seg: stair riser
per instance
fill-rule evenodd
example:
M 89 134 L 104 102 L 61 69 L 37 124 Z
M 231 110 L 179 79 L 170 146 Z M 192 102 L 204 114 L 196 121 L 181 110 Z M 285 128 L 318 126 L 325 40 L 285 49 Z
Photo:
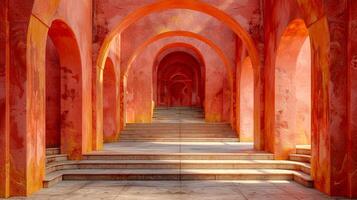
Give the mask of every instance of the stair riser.
M 262 175 L 252 174 L 211 174 L 156 174 L 104 174 L 100 175 L 86 174 L 76 175 L 72 174 L 63 175 L 63 180 L 83 180 L 81 181 L 90 180 L 174 180 L 172 181 L 179 180 L 293 180 L 294 176 L 290 174 L 272 174 L 270 175 L 266 174 Z
M 219 155 L 167 155 L 86 155 L 85 154 L 84 159 L 89 160 L 270 160 L 274 159 L 273 155 Z
M 229 128 L 231 127 L 230 124 L 218 124 L 214 123 L 210 124 L 211 123 L 206 123 L 202 122 L 202 123 L 162 123 L 158 123 L 136 124 L 126 124 L 126 128 L 166 128 L 170 128 L 179 127 L 188 129 L 189 128 Z
M 79 166 L 75 164 L 65 164 L 61 165 L 57 165 L 49 167 L 46 167 L 46 174 L 47 174 L 57 171 L 61 170 L 74 169 L 79 169 Z
M 198 131 L 192 130 L 178 130 L 180 129 L 170 130 L 168 131 L 159 129 L 157 130 L 150 130 L 135 129 L 131 130 L 125 130 L 120 133 L 122 134 L 126 134 L 149 133 L 154 133 L 152 134 L 158 133 L 163 134 L 161 133 L 170 134 L 174 134 L 178 133 L 185 134 L 205 134 L 203 133 L 212 134 L 230 134 L 235 133 L 234 131 L 230 130 L 224 131 L 226 130 L 196 130 Z
M 49 156 L 53 155 L 60 154 L 60 149 L 58 148 L 49 148 L 51 149 L 46 149 L 46 155 Z
M 290 154 L 290 160 L 295 161 L 309 163 L 311 162 L 311 158 L 309 158 L 302 156 L 291 156 Z
M 47 168 L 45 173 L 50 173 L 54 171 L 69 169 L 279 169 L 296 170 L 300 170 L 300 167 L 295 165 L 289 164 L 221 164 L 217 163 L 209 164 L 181 164 L 177 163 L 169 164 L 150 164 L 146 163 L 124 164 L 107 164 L 103 163 L 89 164 L 80 163 L 82 164 L 76 164 L 60 165 L 55 167 Z
M 296 149 L 296 154 L 311 155 L 311 150 L 309 149 Z
M 57 156 L 59 157 L 54 157 L 48 158 L 47 156 L 46 160 L 46 164 L 52 163 L 53 162 L 64 161 L 68 160 L 66 156 Z
M 197 127 L 199 128 L 185 127 L 186 128 L 178 127 L 162 127 L 164 128 L 158 127 L 139 127 L 131 128 L 125 127 L 125 130 L 123 131 L 129 131 L 142 130 L 149 131 L 147 130 L 154 131 L 177 131 L 181 130 L 182 131 L 232 131 L 230 132 L 234 131 L 230 128 L 223 128 L 211 127 L 203 128 Z
M 123 138 L 125 139 L 119 139 L 119 141 L 132 142 L 179 142 L 177 141 L 184 142 L 238 142 L 239 140 L 235 138 L 230 139 L 228 138 L 223 139 L 211 138 L 199 139 L 191 138 L 176 138 L 172 139 L 166 138 L 139 138 L 127 139 Z
M 294 181 L 306 187 L 313 188 L 314 186 L 314 185 L 313 181 L 309 181 L 305 180 L 302 178 L 298 176 L 294 176 L 293 179 Z
M 49 188 L 55 185 L 63 180 L 63 176 L 58 176 L 60 177 L 57 177 L 54 179 L 50 181 L 43 181 L 43 187 L 45 188 Z
M 141 134 L 124 134 L 120 135 L 121 140 L 123 138 L 236 138 L 236 135 L 231 135 L 213 134 L 210 135 L 206 134 L 190 134 L 192 135 L 186 134 L 181 134 L 183 135 L 177 134 L 154 134 L 146 133 L 148 134 L 143 134 L 139 133 Z
M 203 122 L 195 123 L 189 123 L 182 121 L 184 122 L 179 123 L 163 124 L 165 123 L 156 122 L 158 123 L 139 124 L 128 124 L 127 123 L 126 128 L 164 128 L 168 129 L 173 128 L 192 129 L 206 128 L 207 129 L 232 129 L 231 125 L 229 124 L 211 124 Z
M 194 135 L 201 135 L 206 136 L 204 135 L 210 136 L 214 135 L 221 136 L 225 136 L 236 135 L 236 133 L 231 131 L 229 132 L 220 132 L 222 131 L 208 132 L 203 131 L 197 132 L 179 131 L 164 132 L 166 131 L 145 131 L 141 130 L 139 131 L 123 131 L 122 130 L 121 135 L 135 135 L 139 134 L 144 135 L 158 135 L 162 136 L 169 135 L 189 135 L 187 136 Z

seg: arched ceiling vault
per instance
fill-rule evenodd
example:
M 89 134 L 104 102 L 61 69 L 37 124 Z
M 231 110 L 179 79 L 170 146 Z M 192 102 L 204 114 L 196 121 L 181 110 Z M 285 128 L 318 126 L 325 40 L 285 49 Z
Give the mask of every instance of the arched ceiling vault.
M 258 52 L 250 35 L 230 16 L 221 10 L 215 7 L 205 3 L 199 1 L 185 0 L 162 0 L 157 2 L 143 7 L 133 12 L 124 18 L 107 36 L 104 40 L 103 44 L 99 52 L 97 63 L 97 68 L 99 71 L 98 75 L 99 81 L 102 80 L 102 71 L 106 56 L 107 56 L 110 43 L 117 34 L 119 34 L 132 24 L 151 13 L 171 9 L 184 9 L 193 10 L 205 13 L 212 16 L 216 18 L 229 27 L 233 32 L 239 36 L 243 43 L 245 45 L 252 60 L 253 66 L 256 72 L 255 74 L 259 76 L 258 70 L 259 68 L 259 61 Z

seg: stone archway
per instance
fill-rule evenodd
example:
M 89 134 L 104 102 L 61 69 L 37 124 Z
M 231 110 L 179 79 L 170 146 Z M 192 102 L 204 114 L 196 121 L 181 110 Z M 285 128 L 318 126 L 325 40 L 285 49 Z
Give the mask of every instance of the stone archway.
M 281 38 L 277 53 L 275 69 L 275 126 L 276 142 L 275 147 L 277 151 L 276 158 L 287 158 L 288 154 L 295 150 L 295 146 L 299 144 L 311 144 L 311 51 L 309 33 L 304 21 L 302 20 L 294 20 L 287 27 Z
M 112 142 L 117 140 L 118 138 L 118 128 L 119 124 L 117 124 L 117 115 L 118 109 L 117 111 L 116 86 L 116 76 L 114 66 L 112 59 L 108 57 L 106 63 L 104 70 L 103 77 L 103 141 L 106 142 Z
M 157 106 L 168 106 L 166 107 L 175 106 L 189 106 L 187 107 L 195 106 L 202 107 L 202 101 L 204 97 L 202 91 L 204 87 L 202 84 L 202 80 L 201 67 L 198 62 L 190 55 L 184 52 L 172 52 L 164 57 L 160 62 L 158 66 L 157 73 Z

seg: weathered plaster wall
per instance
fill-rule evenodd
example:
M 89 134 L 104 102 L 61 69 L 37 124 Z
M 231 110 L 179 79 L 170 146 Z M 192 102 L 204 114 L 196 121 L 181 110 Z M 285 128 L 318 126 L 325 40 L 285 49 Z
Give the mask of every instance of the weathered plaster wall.
M 91 73 L 83 66 L 91 66 L 91 3 L 85 0 L 81 1 L 16 1 L 2 1 L 10 4 L 0 8 L 8 10 L 9 28 L 9 37 L 8 42 L 10 49 L 8 56 L 9 66 L 12 66 L 8 72 L 10 92 L 8 97 L 9 99 L 9 121 L 5 122 L 8 131 L 4 131 L 9 135 L 9 146 L 4 145 L 6 157 L 11 159 L 6 161 L 9 171 L 4 175 L 11 178 L 6 191 L 2 196 L 10 196 L 27 195 L 32 193 L 42 187 L 42 180 L 44 176 L 45 158 L 45 84 L 45 53 L 48 27 L 49 28 L 53 19 L 57 18 L 61 19 L 68 24 L 72 28 L 76 35 L 81 52 L 81 61 L 83 69 L 83 85 L 86 89 L 83 93 L 83 116 L 84 122 L 82 126 L 83 134 L 83 143 L 79 144 L 83 152 L 90 150 L 89 145 L 91 141 L 91 79 Z M 0 188 L 8 183 L 6 182 L 0 182 Z
M 265 104 L 266 114 L 265 118 L 266 136 L 266 149 L 272 152 L 280 153 L 276 148 L 274 140 L 280 140 L 284 143 L 283 138 L 276 138 L 274 127 L 274 107 L 270 106 L 274 103 L 274 65 L 276 57 L 276 53 L 280 38 L 288 23 L 296 19 L 303 19 L 308 29 L 311 40 L 312 62 L 312 173 L 314 179 L 316 188 L 329 194 L 334 195 L 347 195 L 352 193 L 355 189 L 351 184 L 351 177 L 348 175 L 353 172 L 356 166 L 351 162 L 349 157 L 351 151 L 352 145 L 347 133 L 348 104 L 347 95 L 349 93 L 346 79 L 348 66 L 347 57 L 347 41 L 346 39 L 348 23 L 348 1 L 274 1 L 266 0 L 265 3 L 265 68 Z

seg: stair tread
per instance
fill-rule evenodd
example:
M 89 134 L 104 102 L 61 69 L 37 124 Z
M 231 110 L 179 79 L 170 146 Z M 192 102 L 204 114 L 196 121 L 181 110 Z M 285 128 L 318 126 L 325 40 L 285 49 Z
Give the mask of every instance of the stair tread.
M 128 152 L 124 153 L 116 152 L 92 152 L 90 153 L 84 154 L 84 156 L 122 156 L 129 155 L 127 156 L 138 155 L 158 156 L 165 155 L 175 155 L 173 156 L 182 155 L 191 155 L 193 156 L 198 155 L 196 156 L 205 155 L 210 155 L 215 156 L 213 155 L 223 156 L 227 155 L 228 156 L 235 156 L 233 155 L 240 156 L 272 156 L 274 155 L 270 153 L 258 152 L 236 152 L 228 153 L 230 152 L 218 153 L 213 153 L 207 152 L 209 153 L 200 152 L 202 153 L 194 152 L 196 153 L 188 152 L 166 153 L 148 153 L 140 152 L 142 153 L 132 152 L 134 153 Z
M 174 163 L 196 163 L 200 164 L 209 163 L 215 164 L 215 163 L 219 164 L 224 163 L 245 164 L 296 164 L 303 165 L 310 168 L 310 164 L 302 162 L 285 160 L 82 160 L 80 161 L 59 161 L 55 163 L 50 163 L 52 164 L 47 167 L 58 164 L 90 164 L 111 163 L 124 163 L 122 164 L 130 163 L 128 164 L 137 163 L 157 163 L 161 164 Z
M 67 157 L 67 154 L 55 154 L 53 155 L 47 155 L 46 158 L 50 158 L 61 157 Z
M 164 175 L 169 174 L 228 174 L 226 175 L 233 174 L 244 174 L 267 175 L 298 175 L 307 180 L 312 180 L 311 176 L 304 173 L 296 170 L 278 169 L 182 169 L 124 169 L 78 169 L 72 170 L 62 170 L 50 173 L 46 175 L 45 181 L 48 181 L 64 174 L 76 174 L 80 175 L 87 174 L 96 175 L 127 174 L 160 174 Z
M 301 154 L 290 154 L 290 156 L 297 157 L 311 158 L 311 155 Z

